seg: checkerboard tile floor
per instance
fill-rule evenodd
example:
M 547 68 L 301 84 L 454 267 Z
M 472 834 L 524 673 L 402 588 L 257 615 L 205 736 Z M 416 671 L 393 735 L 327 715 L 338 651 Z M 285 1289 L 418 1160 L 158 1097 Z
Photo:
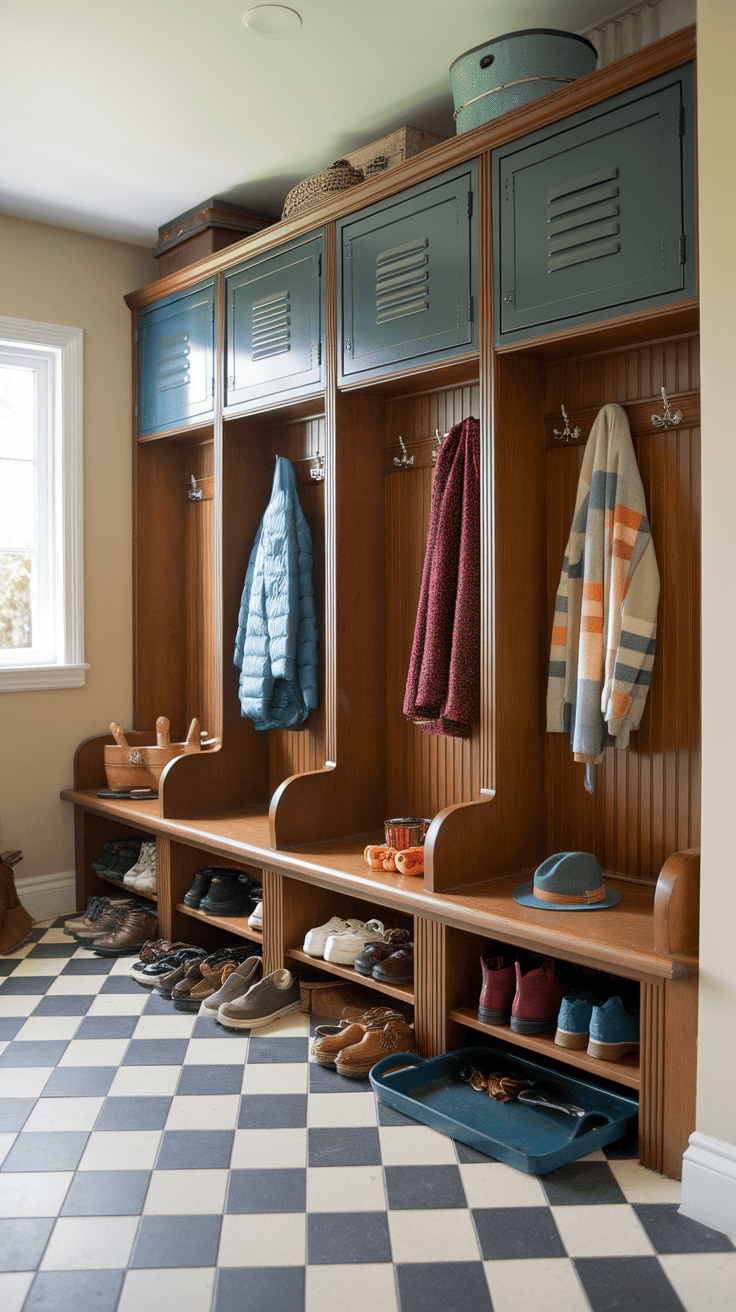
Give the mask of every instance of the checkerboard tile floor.
M 622 1142 L 543 1178 L 525 1176 L 375 1103 L 368 1086 L 308 1062 L 308 1018 L 294 1014 L 251 1036 L 227 1033 L 210 1018 L 182 1014 L 129 979 L 130 959 L 97 959 L 63 934 L 59 921 L 34 929 L 32 941 L 0 964 L 0 1302 L 3 1312 L 136 1312 L 152 1303 L 182 1312 L 484 1312 L 732 1312 L 736 1305 L 736 1249 L 730 1239 L 678 1215 L 679 1186 L 637 1166 L 633 1142 Z

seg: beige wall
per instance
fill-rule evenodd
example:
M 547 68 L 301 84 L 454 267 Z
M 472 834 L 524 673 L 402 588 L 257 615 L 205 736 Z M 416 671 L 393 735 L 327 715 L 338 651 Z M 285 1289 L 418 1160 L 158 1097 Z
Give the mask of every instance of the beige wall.
M 732 0 L 698 0 L 698 42 L 703 468 L 703 744 L 704 748 L 701 925 L 701 982 L 699 1039 L 697 1131 L 736 1145 L 736 847 L 733 822 L 736 806 L 736 266 L 733 213 L 736 184 L 734 57 L 736 53 L 736 6 Z
M 72 785 L 72 757 L 79 740 L 105 730 L 112 717 L 129 724 L 132 712 L 131 453 L 131 391 L 130 316 L 122 295 L 156 277 L 156 265 L 145 248 L 0 215 L 0 314 L 84 329 L 84 525 L 85 659 L 90 666 L 84 688 L 16 693 L 0 691 L 0 849 L 22 848 L 25 860 L 17 869 L 19 878 L 57 873 L 74 868 L 72 809 L 58 798 L 60 789 Z

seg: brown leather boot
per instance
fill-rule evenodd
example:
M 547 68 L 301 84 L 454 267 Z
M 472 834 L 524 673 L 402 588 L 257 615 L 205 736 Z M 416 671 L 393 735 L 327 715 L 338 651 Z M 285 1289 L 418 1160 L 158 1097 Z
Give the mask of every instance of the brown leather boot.
M 402 1018 L 391 1018 L 382 1027 L 376 1026 L 366 1030 L 361 1041 L 353 1046 L 344 1048 L 337 1054 L 335 1066 L 339 1074 L 352 1078 L 361 1078 L 367 1076 L 372 1066 L 382 1058 L 392 1053 L 411 1052 L 415 1051 L 415 1038 L 413 1028 Z
M 88 925 L 73 931 L 72 936 L 81 946 L 88 946 L 90 941 L 104 934 L 110 933 L 121 921 L 127 913 L 141 905 L 135 898 L 119 899 L 105 907 L 98 917 Z
M 340 1023 L 335 1026 L 319 1026 L 312 1044 L 310 1053 L 318 1064 L 334 1067 L 339 1053 L 345 1048 L 359 1044 L 368 1029 L 381 1028 L 391 1019 L 404 1020 L 401 1014 L 393 1009 L 384 1007 L 376 1007 L 361 1016 Z
M 144 908 L 138 907 L 128 911 L 121 916 L 119 921 L 108 933 L 87 942 L 87 946 L 98 955 L 113 956 L 137 953 L 147 940 L 155 938 L 158 925 L 156 916 Z

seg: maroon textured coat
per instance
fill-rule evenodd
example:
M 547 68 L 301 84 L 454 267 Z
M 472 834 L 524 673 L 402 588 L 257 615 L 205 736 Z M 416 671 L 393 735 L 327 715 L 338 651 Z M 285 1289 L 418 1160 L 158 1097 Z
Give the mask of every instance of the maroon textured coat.
M 479 715 L 480 685 L 479 637 L 480 629 L 479 422 L 469 417 L 451 429 L 438 454 L 433 489 L 429 529 L 411 658 L 404 703 L 404 714 L 428 733 L 468 738 Z

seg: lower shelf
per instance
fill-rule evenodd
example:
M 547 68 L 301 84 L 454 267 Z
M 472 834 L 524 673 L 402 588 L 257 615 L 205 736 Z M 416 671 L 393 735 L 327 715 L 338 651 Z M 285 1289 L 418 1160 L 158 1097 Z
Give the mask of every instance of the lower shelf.
M 396 998 L 410 1005 L 414 1006 L 414 989 L 413 984 L 393 985 L 362 975 L 350 967 L 344 966 L 326 961 L 322 958 L 311 957 L 299 949 L 287 949 L 285 953 L 287 958 L 344 978 L 356 984 L 363 985 L 382 993 Z
M 130 887 L 123 884 L 121 880 L 112 879 L 96 871 L 94 873 L 96 877 L 111 885 L 121 891 L 121 895 L 129 895 L 139 897 L 156 902 L 158 901 L 157 894 L 148 893 Z
M 247 917 L 231 917 L 231 918 L 215 916 L 187 906 L 183 902 L 176 905 L 176 910 L 186 915 L 216 927 L 226 932 L 237 935 L 258 943 L 262 943 L 263 937 L 262 933 L 249 927 Z
M 479 1020 L 476 1012 L 469 1008 L 460 1007 L 449 1010 L 449 1018 L 466 1026 L 510 1043 L 545 1055 L 558 1061 L 583 1069 L 600 1077 L 638 1090 L 640 1085 L 639 1057 L 631 1054 L 615 1062 L 608 1062 L 589 1056 L 585 1050 L 568 1049 L 555 1044 L 552 1033 L 533 1036 L 515 1034 L 508 1025 L 492 1025 Z

